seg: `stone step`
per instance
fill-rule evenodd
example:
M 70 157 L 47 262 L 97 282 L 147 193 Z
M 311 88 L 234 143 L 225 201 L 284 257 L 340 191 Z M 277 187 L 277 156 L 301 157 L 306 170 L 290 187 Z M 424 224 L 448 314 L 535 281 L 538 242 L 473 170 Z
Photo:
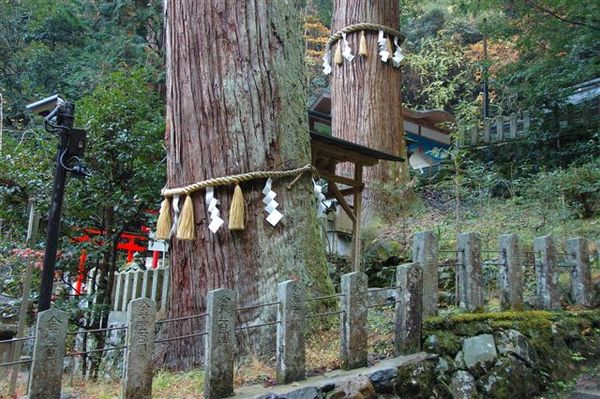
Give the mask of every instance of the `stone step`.
M 392 381 L 397 375 L 399 368 L 412 366 L 420 363 L 438 359 L 437 355 L 421 352 L 419 353 L 384 360 L 374 366 L 347 370 L 336 370 L 318 376 L 310 377 L 305 380 L 285 385 L 276 386 L 267 388 L 261 385 L 247 386 L 236 390 L 235 396 L 230 399 L 279 399 L 283 398 L 294 399 L 323 398 L 335 392 L 339 395 L 345 392 L 347 396 L 353 396 L 366 386 L 370 386 L 377 394 L 382 389 L 387 392 L 385 388 L 389 385 L 388 389 L 393 386 Z M 354 395 L 347 395 L 350 391 Z

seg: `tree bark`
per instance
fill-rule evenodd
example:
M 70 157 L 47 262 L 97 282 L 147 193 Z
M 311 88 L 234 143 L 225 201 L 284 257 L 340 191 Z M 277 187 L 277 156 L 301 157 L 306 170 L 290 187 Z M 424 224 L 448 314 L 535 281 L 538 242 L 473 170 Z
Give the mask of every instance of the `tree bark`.
M 197 1 L 166 0 L 165 4 L 167 88 L 167 186 L 176 187 L 210 178 L 259 170 L 295 167 L 310 162 L 303 59 L 302 24 L 299 8 L 293 2 L 249 0 L 244 2 L 215 0 Z M 276 300 L 276 283 L 291 278 L 301 278 L 308 286 L 309 292 L 328 293 L 333 289 L 327 273 L 323 246 L 320 239 L 310 176 L 305 175 L 289 190 L 285 187 L 291 179 L 275 179 L 273 189 L 284 219 L 275 228 L 266 223 L 262 192 L 265 179 L 241 184 L 246 202 L 246 225 L 243 231 L 228 231 L 227 222 L 233 186 L 215 187 L 215 196 L 220 202 L 221 216 L 226 222 L 215 235 L 209 231 L 203 190 L 193 195 L 196 239 L 188 242 L 173 239 L 170 302 L 166 317 L 178 317 L 204 313 L 207 291 L 218 288 L 230 288 L 236 290 L 240 306 Z M 185 369 L 201 362 L 203 349 L 202 338 L 173 341 L 161 351 L 160 359 L 167 367 Z M 163 336 L 173 337 L 202 331 L 202 319 L 192 321 L 168 323 Z M 239 323 L 259 317 L 274 320 L 275 308 L 271 307 L 239 315 Z M 274 341 L 274 328 L 248 329 L 262 335 L 271 346 Z
M 351 63 L 345 60 L 341 66 L 332 65 L 331 91 L 332 101 L 332 135 L 368 147 L 392 154 L 406 156 L 402 115 L 401 87 L 402 77 L 400 69 L 393 67 L 390 60 L 384 64 L 378 55 L 377 32 L 365 31 L 368 53 L 365 58 L 357 56 L 360 32 L 348 34 L 347 39 L 356 57 Z M 332 32 L 336 32 L 349 25 L 364 22 L 378 23 L 396 29 L 399 22 L 399 2 L 395 0 L 375 0 L 371 1 L 353 0 L 334 0 L 333 9 Z M 381 183 L 399 183 L 407 177 L 407 170 L 402 171 L 401 164 L 383 161 L 379 165 L 364 170 L 365 189 L 363 193 L 363 221 L 369 220 L 374 216 L 384 216 L 386 201 L 374 185 Z M 351 176 L 351 168 L 342 165 L 341 172 Z

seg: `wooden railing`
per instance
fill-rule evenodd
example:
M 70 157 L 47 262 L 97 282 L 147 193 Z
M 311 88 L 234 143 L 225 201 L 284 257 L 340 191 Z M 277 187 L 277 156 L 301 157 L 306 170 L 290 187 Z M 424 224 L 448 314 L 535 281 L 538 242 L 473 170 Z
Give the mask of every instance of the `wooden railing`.
M 561 113 L 557 112 L 549 112 L 542 118 L 531 118 L 529 111 L 513 113 L 508 116 L 499 116 L 492 118 L 485 118 L 483 122 L 459 125 L 458 138 L 457 142 L 460 147 L 482 146 L 522 139 L 528 136 L 533 126 L 545 124 L 548 130 L 560 134 L 560 130 L 597 125 L 600 114 L 600 101 L 594 101 L 586 106 L 578 108 L 569 108 Z

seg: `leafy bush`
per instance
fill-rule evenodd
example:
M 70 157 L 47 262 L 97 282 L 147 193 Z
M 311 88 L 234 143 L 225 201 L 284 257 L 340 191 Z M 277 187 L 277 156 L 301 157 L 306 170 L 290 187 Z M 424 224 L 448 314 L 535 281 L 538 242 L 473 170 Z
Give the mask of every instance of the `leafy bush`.
M 592 162 L 579 166 L 539 173 L 534 179 L 523 179 L 518 182 L 523 199 L 540 204 L 542 209 L 565 209 L 573 216 L 579 218 L 588 218 L 597 214 L 600 210 L 600 160 Z

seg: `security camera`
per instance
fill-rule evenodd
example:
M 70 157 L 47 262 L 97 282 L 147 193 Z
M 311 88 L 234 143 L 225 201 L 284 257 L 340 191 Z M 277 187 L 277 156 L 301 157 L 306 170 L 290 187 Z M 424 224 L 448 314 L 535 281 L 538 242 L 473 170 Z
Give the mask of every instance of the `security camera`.
M 59 106 L 66 102 L 57 94 L 46 98 L 36 102 L 30 104 L 26 106 L 27 110 L 39 115 L 44 116 L 44 117 L 48 115 Z

